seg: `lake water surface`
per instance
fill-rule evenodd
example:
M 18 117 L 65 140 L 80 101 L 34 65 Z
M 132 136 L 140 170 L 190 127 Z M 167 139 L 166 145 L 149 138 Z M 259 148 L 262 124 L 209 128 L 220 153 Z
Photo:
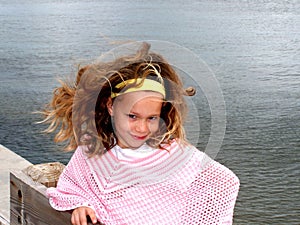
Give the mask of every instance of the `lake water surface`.
M 60 1 L 56 0 L 0 0 L 0 125 L 0 143 L 34 163 L 54 161 L 68 162 L 70 155 L 59 151 L 59 146 L 54 145 L 51 137 L 39 133 L 46 127 L 34 124 L 41 118 L 32 112 L 38 110 L 50 99 L 53 88 L 57 85 L 56 77 L 75 73 L 77 63 L 93 60 L 119 42 L 130 40 L 160 40 L 173 42 L 188 48 L 205 61 L 218 80 L 225 99 L 227 119 L 226 134 L 220 151 L 215 159 L 224 164 L 237 174 L 241 182 L 241 187 L 235 211 L 235 224 L 300 224 L 300 2 L 296 0 L 286 1 L 277 0 L 271 1 L 263 0 L 255 1 L 229 0 L 145 1 L 115 0 L 103 1 L 89 0 L 85 1 L 73 0 Z M 198 147 L 203 150 L 208 140 L 210 113 L 199 105 L 201 130 Z M 188 124 L 186 128 L 188 132 L 193 130 L 192 124 Z

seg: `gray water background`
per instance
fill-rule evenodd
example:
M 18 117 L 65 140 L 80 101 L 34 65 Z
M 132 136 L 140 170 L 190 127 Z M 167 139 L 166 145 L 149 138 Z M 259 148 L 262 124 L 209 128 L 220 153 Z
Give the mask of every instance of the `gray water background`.
M 52 90 L 59 84 L 54 78 L 76 73 L 76 64 L 96 59 L 101 53 L 112 48 L 116 43 L 128 40 L 162 40 L 176 43 L 191 50 L 206 62 L 219 81 L 226 102 L 227 128 L 222 147 L 216 159 L 234 171 L 240 179 L 241 187 L 235 211 L 235 224 L 300 224 L 300 82 L 300 1 L 266 1 L 206 0 L 168 1 L 159 0 L 147 1 L 114 0 L 104 1 L 89 0 L 85 1 L 71 0 L 60 1 L 56 0 L 0 0 L 0 143 L 34 163 L 54 161 L 68 162 L 70 155 L 59 151 L 59 146 L 52 143 L 52 137 L 40 133 L 45 127 L 35 124 L 41 117 L 30 112 L 38 110 L 50 99 Z M 200 119 L 201 127 L 199 148 L 204 149 L 208 138 L 210 114 L 200 104 L 199 109 L 202 113 Z M 193 129 L 193 125 L 186 125 L 188 131 Z

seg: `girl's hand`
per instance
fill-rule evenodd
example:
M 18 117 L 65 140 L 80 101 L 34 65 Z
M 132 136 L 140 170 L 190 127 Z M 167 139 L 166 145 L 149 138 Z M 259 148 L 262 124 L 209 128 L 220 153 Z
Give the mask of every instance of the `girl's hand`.
M 72 225 L 87 225 L 87 216 L 89 216 L 93 224 L 95 224 L 97 223 L 97 219 L 94 210 L 88 207 L 86 207 L 82 206 L 84 207 L 79 207 L 73 210 L 71 220 Z

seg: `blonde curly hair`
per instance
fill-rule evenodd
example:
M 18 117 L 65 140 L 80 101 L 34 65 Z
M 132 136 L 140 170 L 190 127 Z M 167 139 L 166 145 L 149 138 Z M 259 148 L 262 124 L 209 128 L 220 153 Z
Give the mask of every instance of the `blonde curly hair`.
M 168 62 L 160 55 L 149 51 L 151 46 L 147 43 L 143 43 L 138 51 L 133 55 L 118 58 L 110 62 L 99 62 L 79 68 L 75 82 L 66 81 L 60 81 L 61 86 L 54 90 L 52 99 L 41 112 L 44 116 L 44 120 L 40 122 L 49 124 L 45 132 L 50 133 L 57 132 L 54 138 L 54 142 L 68 142 L 63 150 L 70 151 L 74 150 L 80 145 L 87 145 L 89 148 L 89 155 L 102 154 L 106 151 L 114 147 L 117 143 L 110 115 L 107 108 L 107 101 L 111 98 L 111 94 L 120 92 L 116 85 L 125 80 L 141 78 L 144 79 L 158 75 L 154 72 L 158 70 L 160 75 L 164 80 L 163 84 L 166 90 L 166 94 L 161 111 L 161 121 L 160 128 L 155 137 L 149 139 L 147 143 L 153 147 L 160 148 L 165 144 L 169 144 L 172 139 L 180 140 L 186 142 L 185 134 L 183 126 L 187 111 L 186 103 L 184 99 L 184 95 L 194 95 L 194 88 L 189 88 L 184 91 L 183 85 L 178 75 Z

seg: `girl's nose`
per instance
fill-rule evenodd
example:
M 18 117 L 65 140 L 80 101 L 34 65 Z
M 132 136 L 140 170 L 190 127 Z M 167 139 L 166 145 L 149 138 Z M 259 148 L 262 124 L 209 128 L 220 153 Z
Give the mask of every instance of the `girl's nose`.
M 148 124 L 146 120 L 140 120 L 137 124 L 136 122 L 136 127 L 135 127 L 137 132 L 144 134 L 147 134 L 149 132 L 149 128 Z

